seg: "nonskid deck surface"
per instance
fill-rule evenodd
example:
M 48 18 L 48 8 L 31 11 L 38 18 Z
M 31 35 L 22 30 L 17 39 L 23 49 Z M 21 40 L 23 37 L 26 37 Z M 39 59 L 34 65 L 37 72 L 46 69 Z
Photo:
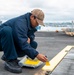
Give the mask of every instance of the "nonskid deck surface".
M 55 58 L 55 54 L 56 55 L 63 49 L 68 45 L 74 45 L 74 37 L 72 37 L 68 36 L 61 32 L 55 33 L 57 32 L 38 32 L 35 34 L 36 36 L 35 40 L 38 42 L 38 48 L 37 49 L 39 52 L 44 54 L 47 55 L 48 59 L 51 60 L 54 56 Z M 23 72 L 20 74 L 18 75 L 33 75 L 41 69 L 45 64 L 44 64 L 40 66 L 39 67 L 34 69 L 26 68 L 25 67 L 23 68 L 22 69 Z M 0 75 L 14 75 L 14 73 L 11 73 L 5 70 L 4 69 L 4 61 L 0 60 Z M 64 70 L 65 73 L 66 71 L 65 72 L 66 66 L 65 69 L 62 69 L 65 67 L 63 66 L 62 65 L 61 72 Z M 70 64 L 68 66 L 70 65 L 71 61 L 70 59 L 68 63 L 66 60 L 65 64 L 66 63 Z M 3 53 L 1 51 L 0 53 L 0 57 L 1 57 Z M 74 70 L 72 66 L 73 72 Z M 64 75 L 66 74 L 62 74 L 60 75 Z M 54 72 L 56 70 L 52 71 Z M 53 73 L 51 74 L 55 75 Z
M 49 74 L 52 74 L 53 71 L 56 69 L 56 68 L 65 57 L 65 56 L 68 56 L 66 58 L 71 58 L 72 59 L 73 57 L 71 58 L 72 55 L 71 55 L 71 53 L 68 52 L 73 48 L 74 48 L 74 46 L 67 46 L 62 50 L 59 53 L 49 61 L 50 65 L 48 66 L 48 65 L 45 65 L 42 67 L 42 70 L 41 70 L 42 73 L 40 73 L 40 71 L 38 72 L 35 75 L 49 75 Z M 63 64 L 66 61 L 62 62 Z M 59 68 L 57 70 L 59 70 Z M 48 74 L 46 74 L 47 72 Z M 65 65 L 64 66 L 65 67 Z M 57 72 L 56 73 L 57 74 Z M 73 54 L 73 53 L 72 53 Z M 67 55 L 68 54 L 68 55 Z M 59 71 L 58 71 L 59 72 Z M 64 72 L 63 72 L 64 73 Z M 43 74 L 42 73 L 43 73 Z

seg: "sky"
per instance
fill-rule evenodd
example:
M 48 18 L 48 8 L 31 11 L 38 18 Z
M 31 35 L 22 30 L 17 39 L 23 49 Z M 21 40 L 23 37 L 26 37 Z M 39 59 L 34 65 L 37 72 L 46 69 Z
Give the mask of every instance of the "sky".
M 4 19 L 5 17 L 9 17 L 10 18 L 24 14 L 27 12 L 29 12 L 34 9 L 37 8 L 41 9 L 41 11 L 42 9 L 45 15 L 44 23 L 45 22 L 51 22 L 52 21 L 53 22 L 60 21 L 58 22 L 63 21 L 70 21 L 74 20 L 74 0 L 0 0 L 0 19 Z

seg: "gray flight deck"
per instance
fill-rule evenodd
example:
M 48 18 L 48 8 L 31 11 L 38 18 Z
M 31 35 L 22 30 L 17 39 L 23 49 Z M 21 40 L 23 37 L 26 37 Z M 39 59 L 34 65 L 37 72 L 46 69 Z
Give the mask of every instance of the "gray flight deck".
M 71 49 L 71 50 L 64 58 L 61 62 L 50 75 L 74 75 L 74 48 Z
M 62 32 L 57 32 L 59 33 L 53 32 L 37 32 L 35 33 L 36 37 L 35 39 L 38 43 L 38 47 L 37 50 L 41 53 L 45 55 L 47 55 L 48 59 L 50 60 L 58 53 L 68 45 L 74 45 L 74 37 L 69 36 Z M 74 74 L 74 48 L 71 49 L 71 50 L 67 55 L 55 69 L 52 73 L 51 75 L 74 75 L 73 72 Z M 22 73 L 18 74 L 11 73 L 5 70 L 4 69 L 4 61 L 0 60 L 0 75 L 33 75 L 41 69 L 44 64 L 39 67 L 34 69 L 23 67 L 22 69 Z M 1 57 L 3 53 L 1 51 L 0 53 L 0 57 Z

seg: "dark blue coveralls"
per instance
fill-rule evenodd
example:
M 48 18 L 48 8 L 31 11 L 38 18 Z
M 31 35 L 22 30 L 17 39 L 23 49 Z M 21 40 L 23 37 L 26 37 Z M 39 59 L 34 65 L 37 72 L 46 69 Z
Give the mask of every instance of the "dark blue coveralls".
M 27 13 L 23 15 L 9 20 L 1 25 L 0 28 L 0 52 L 1 50 L 4 51 L 4 54 L 7 60 L 16 59 L 17 57 L 21 57 L 25 55 L 27 55 L 31 58 L 33 59 L 37 56 L 38 52 L 38 51 L 35 50 L 37 46 L 37 44 L 34 40 L 35 34 L 34 36 L 34 32 L 36 32 L 36 29 L 31 27 L 30 17 L 31 13 Z M 29 37 L 31 41 L 30 45 L 27 41 L 28 39 L 28 37 Z

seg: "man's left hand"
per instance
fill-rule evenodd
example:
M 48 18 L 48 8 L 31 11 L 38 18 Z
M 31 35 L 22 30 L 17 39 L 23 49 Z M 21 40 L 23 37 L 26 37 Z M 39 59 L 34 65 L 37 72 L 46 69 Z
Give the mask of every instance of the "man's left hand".
M 28 38 L 27 42 L 30 43 L 30 38 Z

